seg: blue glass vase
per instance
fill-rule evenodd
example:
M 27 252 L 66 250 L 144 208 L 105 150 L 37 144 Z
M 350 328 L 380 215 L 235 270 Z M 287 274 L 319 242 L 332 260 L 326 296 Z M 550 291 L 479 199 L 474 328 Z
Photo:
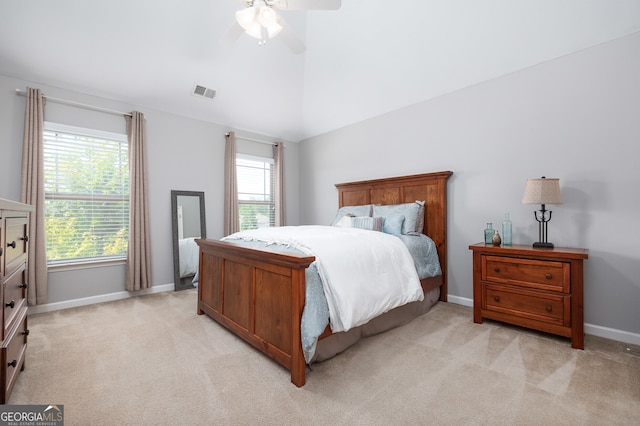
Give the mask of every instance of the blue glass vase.
M 492 240 L 494 232 L 492 225 L 492 223 L 487 223 L 487 227 L 484 231 L 484 240 L 485 244 L 492 244 Z
M 505 218 L 502 223 L 502 244 L 505 246 L 511 246 L 512 244 L 512 222 L 511 222 L 509 217 L 509 213 L 505 213 Z

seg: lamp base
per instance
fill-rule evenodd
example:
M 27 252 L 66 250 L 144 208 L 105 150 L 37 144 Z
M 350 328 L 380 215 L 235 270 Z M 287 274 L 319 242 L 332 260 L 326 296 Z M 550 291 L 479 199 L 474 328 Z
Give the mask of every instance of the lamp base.
M 554 247 L 553 243 L 545 242 L 537 242 L 533 243 L 533 245 L 534 248 L 554 248 Z

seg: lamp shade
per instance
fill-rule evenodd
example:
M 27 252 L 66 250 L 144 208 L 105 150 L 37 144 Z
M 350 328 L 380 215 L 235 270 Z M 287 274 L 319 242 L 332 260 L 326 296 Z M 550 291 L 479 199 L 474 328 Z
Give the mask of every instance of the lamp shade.
M 558 178 L 546 178 L 538 178 L 528 179 L 522 203 L 525 204 L 563 204 L 562 196 L 560 190 Z

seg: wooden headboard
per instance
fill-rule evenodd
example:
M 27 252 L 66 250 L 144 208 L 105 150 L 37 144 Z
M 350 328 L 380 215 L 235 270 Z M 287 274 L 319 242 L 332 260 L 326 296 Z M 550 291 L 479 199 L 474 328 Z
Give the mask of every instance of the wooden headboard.
M 417 201 L 425 201 L 425 216 L 423 233 L 428 236 L 435 242 L 440 260 L 443 276 L 443 285 L 441 291 L 441 300 L 446 300 L 447 290 L 446 274 L 447 270 L 447 252 L 446 248 L 447 234 L 447 179 L 454 173 L 450 171 L 438 172 L 355 182 L 336 184 L 339 194 L 339 207 L 370 204 L 379 204 L 384 205 L 406 203 Z

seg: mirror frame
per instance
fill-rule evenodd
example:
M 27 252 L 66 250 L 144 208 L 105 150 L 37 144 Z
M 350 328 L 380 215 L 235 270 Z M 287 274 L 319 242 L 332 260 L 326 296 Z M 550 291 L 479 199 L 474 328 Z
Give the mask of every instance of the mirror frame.
M 184 290 L 190 288 L 194 288 L 190 280 L 183 281 L 180 277 L 178 227 L 178 217 L 177 213 L 178 201 L 178 196 L 190 196 L 199 198 L 200 216 L 200 227 L 201 233 L 200 238 L 206 238 L 206 224 L 205 207 L 204 192 L 196 191 L 171 190 L 171 205 L 172 219 L 173 241 L 173 253 L 174 275 L 174 287 L 175 291 Z

